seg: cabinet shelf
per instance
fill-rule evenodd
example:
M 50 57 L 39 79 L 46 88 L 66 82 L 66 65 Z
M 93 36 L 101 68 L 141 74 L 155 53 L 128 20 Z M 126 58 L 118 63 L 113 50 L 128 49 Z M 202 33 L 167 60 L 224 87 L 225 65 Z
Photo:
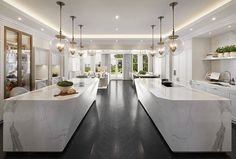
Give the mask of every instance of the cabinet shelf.
M 235 60 L 236 58 L 236 57 L 219 57 L 221 58 L 217 57 L 214 57 L 210 58 L 206 58 L 202 60 L 205 61 L 210 61 L 223 60 Z

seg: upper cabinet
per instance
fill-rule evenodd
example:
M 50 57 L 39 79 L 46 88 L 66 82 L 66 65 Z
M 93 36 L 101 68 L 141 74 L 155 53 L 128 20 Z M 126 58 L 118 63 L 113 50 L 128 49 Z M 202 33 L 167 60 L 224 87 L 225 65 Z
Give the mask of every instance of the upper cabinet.
M 35 56 L 35 65 L 48 65 L 49 59 L 49 50 L 38 48 L 34 48 Z

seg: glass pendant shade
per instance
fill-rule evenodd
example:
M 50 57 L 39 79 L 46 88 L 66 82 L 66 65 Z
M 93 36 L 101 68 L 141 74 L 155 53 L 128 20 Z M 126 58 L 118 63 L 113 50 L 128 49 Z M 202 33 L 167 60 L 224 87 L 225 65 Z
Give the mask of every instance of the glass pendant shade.
M 77 44 L 76 42 L 70 42 L 69 50 L 71 58 L 72 57 L 76 57 L 78 54 L 77 55 L 78 51 Z
M 152 57 L 156 56 L 157 53 L 155 49 L 154 42 L 154 31 L 155 25 L 151 25 L 152 31 L 152 43 L 151 47 L 150 54 Z
M 160 20 L 160 40 L 157 45 L 157 57 L 161 58 L 165 56 L 166 54 L 166 49 L 167 51 L 166 46 L 167 45 L 163 42 L 162 37 L 162 20 L 164 17 L 165 16 L 161 16 L 157 18 Z
M 175 34 L 175 30 L 174 21 L 175 23 L 174 19 L 175 21 L 174 14 L 174 10 L 175 6 L 179 3 L 175 2 L 173 2 L 169 4 L 172 8 L 173 20 L 172 26 L 173 24 L 172 29 L 172 36 L 171 34 L 166 42 L 169 48 L 169 51 L 173 54 L 171 55 L 176 55 L 182 53 L 183 51 L 183 46 L 184 46 L 182 41 L 180 40 L 178 35 Z
M 166 42 L 169 48 L 169 50 L 172 54 L 173 55 L 177 55 L 183 52 L 184 48 L 184 43 L 179 38 L 175 39 L 172 39 L 170 38 L 166 40 Z
M 167 52 L 166 46 L 164 42 L 159 42 L 157 46 L 157 57 L 161 58 L 165 56 L 166 54 L 166 50 Z
M 54 39 L 50 41 L 50 49 L 52 53 L 63 56 L 65 51 L 68 49 L 68 40 L 66 39 L 62 39 L 55 37 Z
M 65 4 L 64 2 L 58 1 L 57 0 L 56 4 L 59 5 L 60 9 L 60 25 L 59 34 L 55 36 L 55 38 L 50 41 L 50 48 L 51 52 L 55 54 L 64 55 L 65 51 L 66 52 L 68 48 L 68 41 L 64 35 L 62 33 L 62 27 L 61 29 L 62 23 L 62 8 Z

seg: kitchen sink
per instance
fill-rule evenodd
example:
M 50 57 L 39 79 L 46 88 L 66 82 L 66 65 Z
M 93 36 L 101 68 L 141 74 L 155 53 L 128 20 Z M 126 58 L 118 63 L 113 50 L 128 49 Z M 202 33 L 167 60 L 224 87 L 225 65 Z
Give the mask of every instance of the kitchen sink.
M 231 87 L 229 85 L 216 82 L 212 82 L 211 84 L 222 86 L 227 87 Z

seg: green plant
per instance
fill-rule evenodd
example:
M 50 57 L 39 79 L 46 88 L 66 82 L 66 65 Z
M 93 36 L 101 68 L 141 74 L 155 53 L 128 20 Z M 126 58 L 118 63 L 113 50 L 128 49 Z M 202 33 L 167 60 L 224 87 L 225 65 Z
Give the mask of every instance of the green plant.
M 69 81 L 60 81 L 56 84 L 59 86 L 64 87 L 68 87 L 73 85 L 73 82 Z
M 141 71 L 140 69 L 139 74 L 144 75 L 146 74 L 146 71 L 142 70 Z
M 224 52 L 230 52 L 230 46 L 225 46 L 223 49 Z
M 229 46 L 230 48 L 230 52 L 236 52 L 236 45 L 231 45 Z
M 52 73 L 52 77 L 57 77 L 59 75 L 56 73 Z
M 219 53 L 224 53 L 224 48 L 222 47 L 220 47 L 216 49 L 216 52 Z

